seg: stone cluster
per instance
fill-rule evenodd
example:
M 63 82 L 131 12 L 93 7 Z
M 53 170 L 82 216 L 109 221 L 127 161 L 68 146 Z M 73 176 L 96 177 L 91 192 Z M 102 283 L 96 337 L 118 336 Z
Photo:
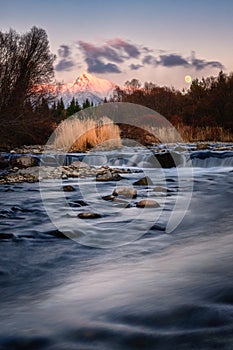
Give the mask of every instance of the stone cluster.
M 39 166 L 39 163 L 36 157 L 25 155 L 20 156 L 12 159 L 10 166 L 0 175 L 0 183 L 10 183 L 33 182 L 37 182 L 44 179 L 56 179 L 60 178 L 65 179 L 72 178 L 76 178 L 95 177 L 96 181 L 117 181 L 121 180 L 120 174 L 129 173 L 132 171 L 128 169 L 109 168 L 111 167 L 105 165 L 98 167 L 91 166 L 85 163 L 86 162 L 75 161 L 68 166 Z
M 150 193 L 159 192 L 161 196 L 173 191 L 161 186 L 155 186 L 153 182 L 149 176 L 139 176 L 139 178 L 130 185 L 125 186 L 117 183 L 122 180 L 125 174 L 132 173 L 132 169 L 122 168 L 114 168 L 104 165 L 97 167 L 91 166 L 85 162 L 77 161 L 72 162 L 69 166 L 41 166 L 35 157 L 27 155 L 20 155 L 22 156 L 14 157 L 10 167 L 4 170 L 0 177 L 0 183 L 5 184 L 27 182 L 36 182 L 48 179 L 57 179 L 66 180 L 72 178 L 90 178 L 97 183 L 100 182 L 115 182 L 115 186 L 111 193 L 102 197 L 103 201 L 108 201 L 110 206 L 111 205 L 125 209 L 134 207 L 139 209 L 152 208 L 159 208 L 160 204 L 155 199 L 140 195 L 146 188 Z M 89 210 L 89 204 L 82 200 L 76 200 L 72 205 L 75 207 L 85 207 L 83 212 L 78 213 L 78 218 L 86 220 L 93 219 L 98 219 L 102 217 L 102 213 L 97 213 Z M 65 192 L 71 192 L 76 191 L 76 185 L 63 183 L 61 190 Z M 141 172 L 138 170 L 134 170 L 134 172 Z M 140 189 L 144 190 L 141 193 Z

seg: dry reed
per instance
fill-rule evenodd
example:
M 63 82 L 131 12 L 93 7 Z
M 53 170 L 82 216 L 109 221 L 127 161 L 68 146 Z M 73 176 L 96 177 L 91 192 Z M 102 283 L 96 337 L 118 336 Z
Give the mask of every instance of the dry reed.
M 188 142 L 207 141 L 220 142 L 232 142 L 233 140 L 233 133 L 229 130 L 225 129 L 222 127 L 215 126 L 197 127 L 181 125 L 177 126 L 177 130 L 181 136 L 183 140 L 183 141 Z
M 183 141 L 184 142 L 199 142 L 197 141 L 204 142 L 208 141 L 217 142 L 233 142 L 233 132 L 232 132 L 221 127 L 216 127 L 218 126 L 213 127 L 207 126 L 209 127 L 197 127 L 180 124 L 178 126 L 165 128 L 166 127 L 154 128 L 146 126 L 144 128 L 151 132 L 152 134 L 156 136 L 159 141 L 163 143 L 171 143 Z
M 121 147 L 120 130 L 118 126 L 113 123 L 113 121 L 106 117 L 103 117 L 100 121 L 96 121 L 90 118 L 82 120 L 75 118 L 70 118 L 62 122 L 59 126 L 54 133 L 53 146 L 56 148 L 61 148 L 67 151 L 85 151 L 97 146 L 101 146 L 101 144 L 104 144 L 104 148 L 112 149 Z

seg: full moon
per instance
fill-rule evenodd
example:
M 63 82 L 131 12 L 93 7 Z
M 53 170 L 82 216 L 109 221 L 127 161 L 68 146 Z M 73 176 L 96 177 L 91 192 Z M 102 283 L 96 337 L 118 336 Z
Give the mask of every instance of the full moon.
M 191 83 L 192 79 L 190 75 L 186 75 L 185 78 L 185 82 L 187 83 Z

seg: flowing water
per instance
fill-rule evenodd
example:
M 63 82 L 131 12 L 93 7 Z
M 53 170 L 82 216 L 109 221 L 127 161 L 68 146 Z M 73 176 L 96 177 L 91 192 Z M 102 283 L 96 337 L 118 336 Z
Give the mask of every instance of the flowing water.
M 180 168 L 164 169 L 151 168 L 123 176 L 122 183 L 130 185 L 147 171 L 155 185 L 165 186 L 171 191 L 166 194 L 153 192 L 151 188 L 139 187 L 137 200 L 132 199 L 130 208 L 103 205 L 100 196 L 110 194 L 116 183 L 98 183 L 93 187 L 93 179 L 85 179 L 79 184 L 76 179 L 65 180 L 65 184 L 71 184 L 78 189 L 65 195 L 69 208 L 59 202 L 60 184 L 55 181 L 46 180 L 49 196 L 45 199 L 51 204 L 52 216 L 57 218 L 52 224 L 41 198 L 39 183 L 5 184 L 0 186 L 0 320 L 0 349 L 38 349 L 63 350 L 76 349 L 85 350 L 130 349 L 167 350 L 176 349 L 233 350 L 233 242 L 232 238 L 233 216 L 232 208 L 233 190 L 233 161 L 232 152 L 190 151 L 193 164 L 191 183 L 185 160 Z M 97 211 L 104 211 L 103 217 L 95 220 L 89 225 L 76 222 L 78 213 L 86 208 L 75 204 L 83 198 Z M 142 217 L 133 203 L 146 196 L 157 200 L 161 206 L 154 210 L 156 217 L 144 210 Z M 69 228 L 79 224 L 78 232 L 83 234 L 77 239 L 81 244 L 62 235 L 59 229 L 67 223 Z M 180 195 L 184 200 L 191 198 L 189 207 L 176 206 L 179 187 L 183 189 Z M 167 223 L 173 213 L 178 220 L 173 222 L 174 230 L 167 230 Z M 135 166 L 131 155 L 129 163 L 118 160 L 118 166 Z M 102 244 L 105 249 L 94 247 Z M 109 162 L 113 155 L 107 154 Z M 66 211 L 72 209 L 72 216 Z

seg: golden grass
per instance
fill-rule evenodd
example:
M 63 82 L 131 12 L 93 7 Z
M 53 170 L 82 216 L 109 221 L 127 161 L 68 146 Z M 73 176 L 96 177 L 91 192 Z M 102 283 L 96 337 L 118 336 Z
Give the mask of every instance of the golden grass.
M 182 142 L 180 141 L 187 142 L 199 142 L 197 141 L 204 142 L 208 141 L 219 142 L 233 142 L 233 133 L 229 130 L 227 130 L 221 127 L 196 127 L 180 124 L 175 127 L 164 127 L 156 128 L 145 126 L 144 125 L 144 129 L 146 129 L 156 136 L 158 140 L 162 143 L 169 143 Z
M 178 132 L 176 128 L 172 127 L 159 127 L 161 128 L 157 128 L 153 129 L 153 133 L 158 139 L 161 143 L 171 143 L 180 142 L 182 139 Z
M 225 128 L 215 126 L 215 127 L 211 126 L 203 127 L 196 127 L 181 125 L 177 126 L 177 130 L 181 136 L 183 140 L 183 141 L 188 142 L 207 141 L 222 142 L 232 142 L 233 140 L 233 133 L 229 130 L 223 129 Z
M 61 148 L 67 151 L 75 151 L 79 152 L 88 150 L 96 146 L 101 147 L 102 144 L 105 149 L 117 148 L 121 147 L 120 130 L 118 126 L 113 123 L 113 121 L 106 117 L 102 117 L 101 121 L 96 121 L 90 118 L 83 120 L 76 118 L 70 118 L 62 122 L 59 126 L 55 131 L 54 135 L 53 146 L 56 148 Z
M 113 121 L 107 117 L 103 117 L 101 121 L 98 122 L 91 118 L 81 120 L 77 118 L 70 118 L 62 122 L 54 132 L 53 147 L 57 149 L 62 149 L 66 151 L 80 152 L 89 150 L 94 147 L 98 147 L 98 149 L 110 149 L 122 147 L 121 140 L 121 131 L 119 126 L 115 125 Z M 201 142 L 211 141 L 216 142 L 233 142 L 233 133 L 221 127 L 196 127 L 184 125 L 181 123 L 174 127 L 164 128 L 166 127 L 155 128 L 148 126 L 141 127 L 157 137 L 160 143 L 192 142 L 200 141 Z

